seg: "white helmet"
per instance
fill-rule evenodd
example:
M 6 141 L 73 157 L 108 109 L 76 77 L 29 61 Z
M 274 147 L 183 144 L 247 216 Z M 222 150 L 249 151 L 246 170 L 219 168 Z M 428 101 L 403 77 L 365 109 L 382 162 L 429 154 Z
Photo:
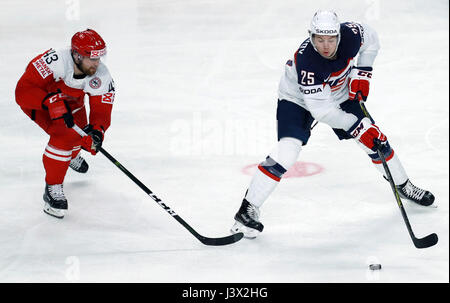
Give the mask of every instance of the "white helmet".
M 310 40 L 315 50 L 317 51 L 313 41 L 313 35 L 324 35 L 337 36 L 337 46 L 339 45 L 340 37 L 340 23 L 336 13 L 332 11 L 324 11 L 318 10 L 314 15 L 312 19 L 310 24 L 310 28 L 308 31 L 310 36 Z M 336 50 L 333 55 L 338 51 L 336 46 Z

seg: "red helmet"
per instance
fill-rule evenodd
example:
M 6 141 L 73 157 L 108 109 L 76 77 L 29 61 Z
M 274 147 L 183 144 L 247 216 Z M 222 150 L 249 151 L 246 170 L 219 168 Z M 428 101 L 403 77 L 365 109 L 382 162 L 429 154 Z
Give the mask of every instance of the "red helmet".
M 106 45 L 104 41 L 100 35 L 95 31 L 91 29 L 87 29 L 87 30 L 75 33 L 71 40 L 71 49 L 77 51 L 80 55 L 91 58 L 99 58 L 106 54 Z

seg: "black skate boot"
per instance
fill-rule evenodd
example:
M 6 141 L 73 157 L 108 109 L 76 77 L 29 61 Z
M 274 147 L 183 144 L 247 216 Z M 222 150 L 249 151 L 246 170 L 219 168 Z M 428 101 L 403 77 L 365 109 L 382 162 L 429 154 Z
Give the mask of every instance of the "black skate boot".
M 46 184 L 44 193 L 43 198 L 45 202 L 44 207 L 44 212 L 50 215 L 60 219 L 64 218 L 65 212 L 68 208 L 68 204 L 63 191 L 63 184 L 49 185 Z
M 423 206 L 429 206 L 433 204 L 435 199 L 434 195 L 430 192 L 417 187 L 411 183 L 409 179 L 404 183 L 404 184 L 396 186 L 397 189 L 400 196 L 401 197 L 409 200 Z
M 87 172 L 89 167 L 87 163 L 84 158 L 79 155 L 81 154 L 79 154 L 75 157 L 77 158 L 72 159 L 69 166 L 74 170 L 77 172 L 81 173 L 85 173 Z
M 245 198 L 242 203 L 240 208 L 236 214 L 234 218 L 236 221 L 232 228 L 231 227 L 231 232 L 235 234 L 235 233 L 242 232 L 246 238 L 256 238 L 259 233 L 263 231 L 264 226 L 259 220 L 259 210 L 255 205 L 250 204 Z

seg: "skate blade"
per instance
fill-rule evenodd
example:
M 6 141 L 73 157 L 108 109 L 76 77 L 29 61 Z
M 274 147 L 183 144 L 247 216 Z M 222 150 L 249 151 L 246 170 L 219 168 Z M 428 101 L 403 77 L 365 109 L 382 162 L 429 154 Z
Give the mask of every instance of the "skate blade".
M 438 208 L 438 205 L 435 203 L 434 203 L 430 205 L 422 205 L 418 203 L 413 201 L 407 200 L 409 205 L 410 205 L 415 208 L 420 209 L 430 209 L 430 208 L 434 209 Z
M 236 221 L 230 231 L 234 234 L 241 232 L 243 233 L 245 238 L 251 239 L 255 239 L 260 233 L 258 230 L 250 228 L 237 221 Z
M 47 203 L 45 203 L 43 211 L 47 214 L 56 218 L 60 219 L 64 218 L 65 212 L 65 210 L 61 209 L 57 209 L 53 208 Z

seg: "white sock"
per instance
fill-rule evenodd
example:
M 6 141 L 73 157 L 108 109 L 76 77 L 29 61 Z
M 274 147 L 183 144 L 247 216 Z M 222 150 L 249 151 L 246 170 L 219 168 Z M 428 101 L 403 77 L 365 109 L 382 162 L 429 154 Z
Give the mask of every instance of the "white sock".
M 249 187 L 245 198 L 248 202 L 257 207 L 261 207 L 264 202 L 277 186 L 279 182 L 269 177 L 262 172 L 258 168 L 254 175 Z
M 274 176 L 267 172 L 264 172 L 258 168 L 252 179 L 246 196 L 246 200 L 255 206 L 260 207 L 274 190 L 278 184 L 281 177 Z M 269 156 L 273 160 L 287 170 L 295 163 L 301 150 L 302 143 L 299 139 L 285 137 L 281 139 Z
M 404 183 L 409 179 L 401 163 L 394 150 L 391 148 L 392 152 L 391 156 L 386 156 L 386 162 L 391 173 L 395 185 L 400 185 Z M 383 165 L 381 160 L 377 161 L 372 160 L 374 165 L 379 172 L 383 174 L 383 176 L 387 178 Z M 375 153 L 363 144 L 357 140 L 354 141 L 369 155 L 373 155 Z
M 393 179 L 395 185 L 400 185 L 404 183 L 408 180 L 408 177 L 399 159 L 394 151 L 393 152 L 394 154 L 392 158 L 386 161 L 387 164 Z M 374 163 L 374 165 L 380 173 L 381 173 L 387 178 L 385 171 L 385 170 L 382 163 Z

